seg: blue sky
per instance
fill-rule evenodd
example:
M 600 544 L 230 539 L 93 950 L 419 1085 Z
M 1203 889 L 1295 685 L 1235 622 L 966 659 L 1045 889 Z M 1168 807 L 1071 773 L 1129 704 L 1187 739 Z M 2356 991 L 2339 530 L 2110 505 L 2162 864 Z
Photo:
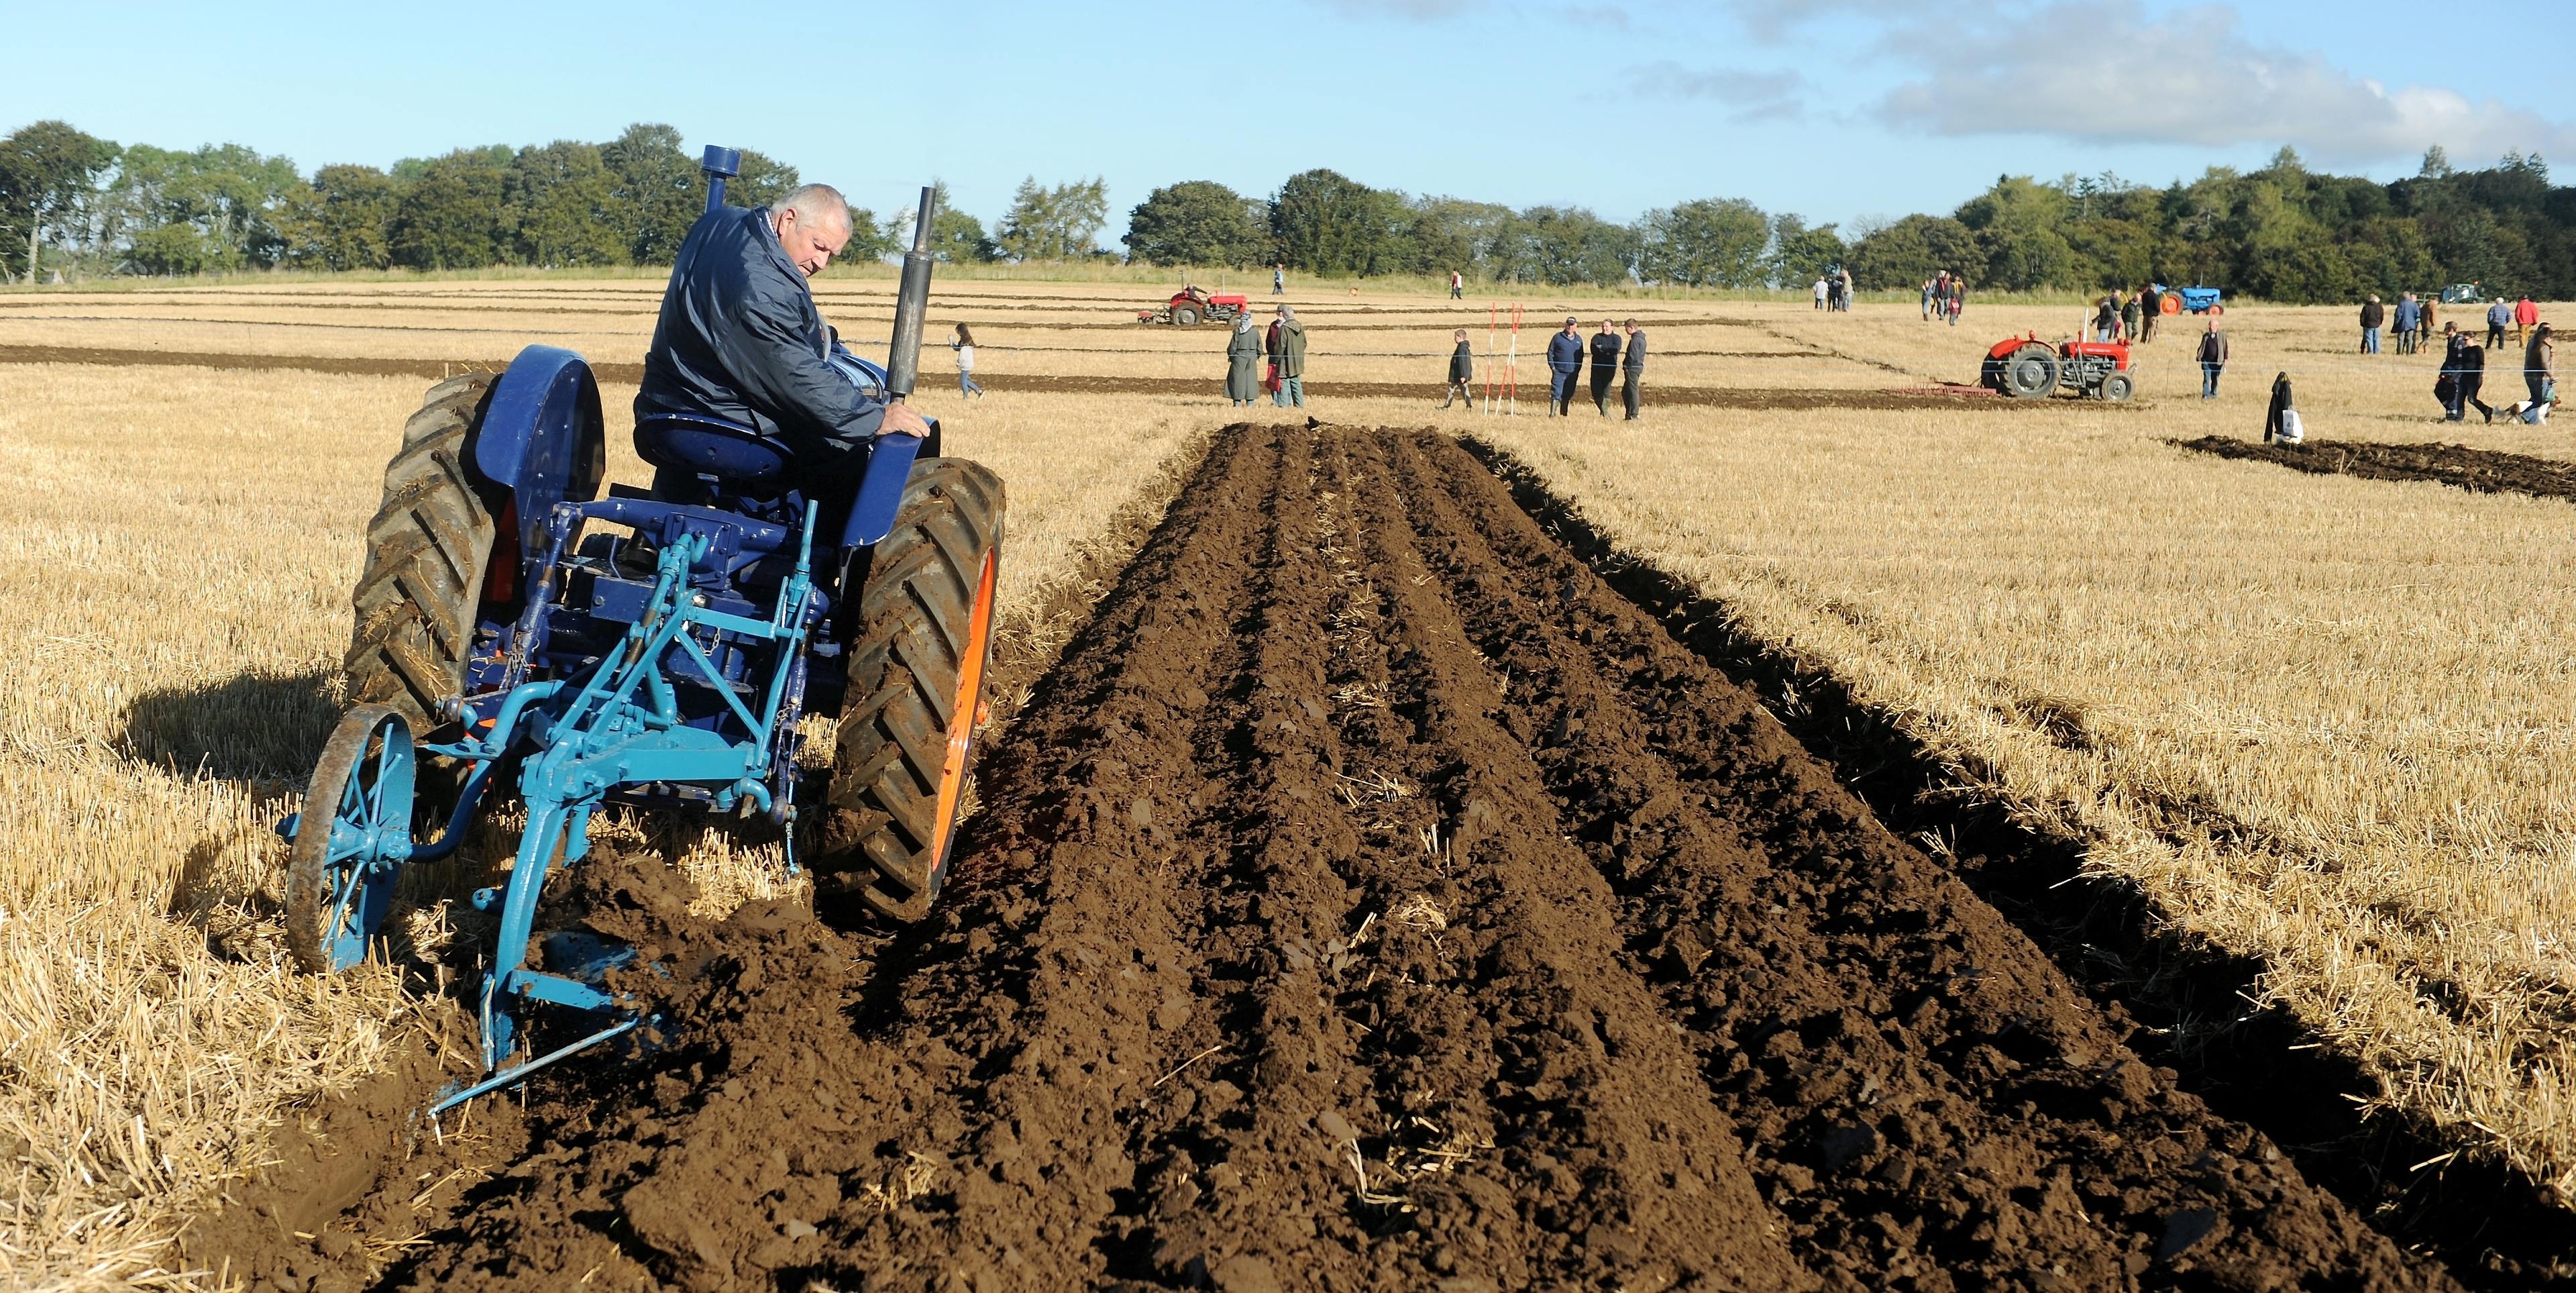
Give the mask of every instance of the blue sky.
M 934 175 L 948 180 L 956 204 L 991 221 L 1020 180 L 1108 179 L 1114 246 L 1128 209 L 1159 184 L 1206 177 L 1261 195 L 1298 170 L 1327 165 L 1370 185 L 1507 202 L 1581 204 L 1615 220 L 1688 198 L 1730 195 L 1823 221 L 1948 210 L 2002 173 L 2101 172 L 2158 184 L 2219 164 L 2255 167 L 2286 142 L 2318 166 L 2394 178 L 2437 142 L 2460 164 L 2488 164 L 2510 147 L 2576 163 L 2576 104 L 2547 91 L 2565 76 L 2501 62 L 2517 50 L 2553 67 L 2576 36 L 2576 5 L 2445 6 L 2360 0 L 2191 5 L 2142 0 L 1801 0 L 1534 4 L 1460 0 L 1275 0 L 1251 5 L 970 3 L 820 5 L 510 4 L 225 6 L 144 2 L 121 7 L 107 26 L 81 6 L 30 6 L 8 19 L 0 130 L 52 116 L 125 143 L 237 142 L 314 166 L 345 161 L 380 164 L 469 144 L 609 139 L 631 121 L 668 121 L 691 141 L 759 147 L 885 213 Z

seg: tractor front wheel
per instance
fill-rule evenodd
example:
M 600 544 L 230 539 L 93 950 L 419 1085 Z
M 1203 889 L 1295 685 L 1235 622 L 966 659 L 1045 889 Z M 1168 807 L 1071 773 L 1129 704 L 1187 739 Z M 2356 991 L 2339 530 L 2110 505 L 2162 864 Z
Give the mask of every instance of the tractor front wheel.
M 859 623 L 848 646 L 848 701 L 840 720 L 818 871 L 839 874 L 869 908 L 888 918 L 910 921 L 925 917 L 946 879 L 954 831 L 974 753 L 975 729 L 985 716 L 984 677 L 989 651 L 1006 500 L 1002 482 L 981 464 L 937 457 L 914 465 L 891 533 L 875 547 L 857 606 Z
M 353 597 L 356 624 L 344 662 L 350 704 L 381 704 L 401 715 L 415 733 L 438 729 L 437 704 L 462 690 L 467 657 L 498 529 L 488 491 L 472 464 L 472 450 L 498 374 L 473 372 L 435 385 L 405 426 L 403 446 L 386 467 L 382 501 L 366 532 L 366 561 Z
M 2056 355 L 2046 346 L 2034 343 L 2020 347 L 2004 361 L 2003 383 L 2005 391 L 2016 398 L 2045 398 L 2055 391 L 2059 383 L 2060 368 Z
M 2134 388 L 2133 379 L 2129 373 L 2114 371 L 2104 377 L 2099 387 L 2100 397 L 2109 402 L 2124 402 L 2131 398 Z

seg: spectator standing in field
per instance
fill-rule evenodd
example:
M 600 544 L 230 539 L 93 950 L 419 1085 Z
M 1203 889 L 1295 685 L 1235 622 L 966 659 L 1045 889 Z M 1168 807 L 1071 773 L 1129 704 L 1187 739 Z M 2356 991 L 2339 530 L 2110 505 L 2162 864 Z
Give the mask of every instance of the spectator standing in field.
M 1450 278 L 1450 297 L 1454 300 L 1463 299 L 1463 276 L 1461 272 L 1453 269 Z
M 2419 351 L 2424 341 L 2431 339 L 2439 325 L 2436 317 L 2438 305 L 2438 293 L 2422 298 L 2419 302 Z
M 1829 289 L 1827 280 L 1821 276 L 1812 284 L 1813 309 L 1820 311 L 1827 310 Z
M 2381 335 L 2385 317 L 2385 310 L 2376 295 L 2370 295 L 2360 309 L 2359 320 L 2362 335 L 2360 353 L 2368 355 L 2377 355 L 2381 353 Z
M 1947 302 L 1947 313 L 1950 326 L 1955 327 L 1964 309 L 1964 279 L 1954 274 L 1950 281 Z
M 2515 324 L 2514 338 L 2515 344 L 2523 344 L 2527 332 L 2539 322 L 2537 306 L 2526 293 L 2515 303 L 2513 316 Z
M 1278 384 L 1273 393 L 1275 407 L 1303 407 L 1302 373 L 1306 355 L 1307 338 L 1291 307 L 1282 303 L 1277 310 L 1278 317 L 1271 330 L 1269 354 L 1275 368 Z
M 2500 299 L 2491 304 L 2486 314 L 2487 332 L 2485 344 L 2486 348 L 2499 348 L 2506 344 L 2505 339 L 2506 330 L 2512 319 L 2512 306 Z
M 1553 336 L 1548 344 L 1547 357 L 1551 378 L 1551 414 L 1557 416 L 1570 416 L 1570 404 L 1584 359 L 1585 344 L 1579 333 L 1579 321 L 1570 315 L 1561 332 Z
M 975 345 L 968 326 L 961 322 L 954 325 L 954 336 L 950 345 L 955 353 L 961 389 L 961 397 L 981 397 L 984 390 L 971 379 L 975 363 Z
M 1624 329 L 1627 339 L 1622 365 L 1625 420 L 1636 420 L 1640 419 L 1641 399 L 1640 389 L 1646 353 L 1646 335 L 1637 325 L 1634 318 L 1625 321 Z
M 2143 323 L 2142 308 L 2140 297 L 2133 295 L 2123 304 L 2121 312 L 2121 321 L 2124 339 L 2134 343 L 2141 339 Z
M 2528 401 L 2535 405 L 2554 403 L 2554 355 L 2553 330 L 2549 324 L 2535 322 L 2526 351 L 2524 373 L 2528 390 Z
M 1262 388 L 1262 365 L 1266 355 L 1265 337 L 1256 327 L 1251 312 L 1247 309 L 1238 314 L 1227 344 L 1228 367 L 1226 390 L 1231 406 L 1250 406 L 1255 402 Z
M 1926 279 L 1921 288 L 1921 319 L 1927 322 L 1931 320 L 1936 283 L 1935 279 Z
M 1462 328 L 1454 332 L 1455 347 L 1448 366 L 1448 388 L 1441 408 L 1446 409 L 1458 399 L 1465 398 L 1472 412 L 1475 402 L 1471 386 L 1473 379 L 1473 355 L 1468 333 Z
M 1621 357 L 1622 343 L 1611 322 L 1605 319 L 1599 331 L 1590 341 L 1591 366 L 1590 387 L 1598 412 L 1606 418 L 1609 391 L 1617 374 Z
M 2153 283 L 2142 286 L 2139 294 L 2142 325 L 2141 341 L 2153 341 L 2159 327 L 2162 307 L 2162 295 Z
M 2118 324 L 2118 296 L 2115 292 L 2098 299 L 2094 321 L 2096 342 L 2108 342 L 2113 340 Z
M 2485 363 L 2485 349 L 2466 333 L 2453 333 L 2442 372 L 2451 379 L 2452 391 L 2447 403 L 2450 422 L 2464 421 L 2465 406 L 2478 406 L 2485 421 L 2492 423 L 2493 409 L 2478 399 L 2481 390 Z
M 2203 372 L 2203 400 L 2216 398 L 2221 375 L 2228 360 L 2228 339 L 2220 329 L 2216 317 L 2210 317 L 2207 323 L 2206 330 L 2197 347 L 2196 358 Z
M 1284 295 L 1284 263 L 1276 263 L 1274 267 L 1274 278 L 1273 295 Z
M 2419 350 L 2420 306 L 2412 292 L 2402 294 L 2394 310 L 2394 325 L 2397 337 L 2397 353 L 2402 355 L 2415 353 Z

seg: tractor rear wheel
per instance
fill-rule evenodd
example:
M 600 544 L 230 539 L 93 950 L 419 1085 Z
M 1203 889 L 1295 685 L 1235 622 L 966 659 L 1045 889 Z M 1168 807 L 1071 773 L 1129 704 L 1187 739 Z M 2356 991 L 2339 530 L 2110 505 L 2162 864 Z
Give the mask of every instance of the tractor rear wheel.
M 873 550 L 848 653 L 847 703 L 841 716 L 817 871 L 837 874 L 873 911 L 895 920 L 926 917 L 946 878 L 954 830 L 974 751 L 974 731 L 987 713 L 983 695 L 1006 502 L 1003 484 L 991 471 L 966 459 L 934 458 L 915 463 L 892 532 Z
M 438 702 L 462 692 L 465 667 L 498 528 L 492 505 L 497 492 L 472 465 L 472 450 L 498 374 L 473 372 L 435 385 L 405 427 L 403 446 L 387 466 L 381 506 L 367 527 L 367 559 L 353 597 L 355 624 L 345 660 L 349 704 L 381 704 L 402 715 L 413 732 L 426 734 L 439 728 Z
M 2058 387 L 2060 370 L 2056 355 L 2047 346 L 2035 343 L 2018 348 L 2004 362 L 2004 390 L 2016 398 L 2046 398 Z
M 1186 306 L 1174 308 L 1174 320 L 1176 324 L 1183 326 L 1193 326 L 1199 321 L 1199 315 L 1194 308 Z

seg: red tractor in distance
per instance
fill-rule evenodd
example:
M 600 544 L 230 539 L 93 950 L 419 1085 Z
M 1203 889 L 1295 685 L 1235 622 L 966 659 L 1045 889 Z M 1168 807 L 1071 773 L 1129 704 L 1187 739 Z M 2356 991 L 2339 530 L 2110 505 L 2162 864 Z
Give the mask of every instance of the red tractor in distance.
M 1249 298 L 1243 295 L 1212 295 L 1197 286 L 1186 286 L 1161 307 L 1138 311 L 1137 318 L 1140 323 L 1164 324 L 1188 326 L 1204 321 L 1229 322 L 1247 310 Z
M 2134 394 L 2130 344 L 2123 342 L 2068 341 L 2054 347 L 2038 341 L 2034 332 L 2023 338 L 2007 338 L 1992 346 L 1982 364 L 1981 385 L 2016 398 L 2045 398 L 2062 388 L 2086 397 L 2121 403 Z

